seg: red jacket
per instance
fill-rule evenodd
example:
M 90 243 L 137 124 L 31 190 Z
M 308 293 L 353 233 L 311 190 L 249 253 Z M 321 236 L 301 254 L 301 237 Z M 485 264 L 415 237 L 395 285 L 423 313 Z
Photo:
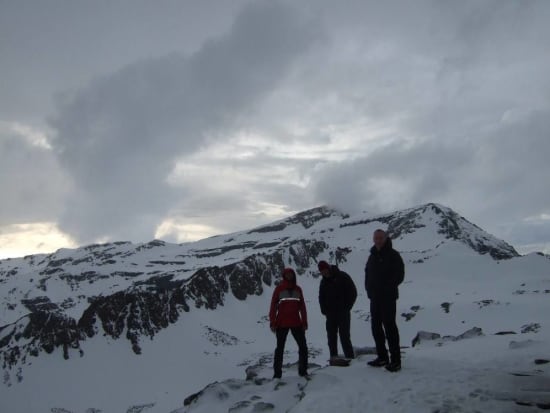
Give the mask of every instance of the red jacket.
M 295 282 L 290 282 L 285 279 L 275 288 L 272 298 L 269 315 L 271 328 L 289 328 L 300 327 L 307 328 L 307 313 L 302 290 Z

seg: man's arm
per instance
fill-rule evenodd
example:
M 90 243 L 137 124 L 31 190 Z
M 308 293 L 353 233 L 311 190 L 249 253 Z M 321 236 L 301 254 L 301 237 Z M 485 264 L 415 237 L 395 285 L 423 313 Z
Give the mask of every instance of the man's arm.
M 322 280 L 320 285 L 319 292 L 319 298 L 318 296 L 320 308 L 322 314 L 325 315 L 326 315 L 326 305 L 325 290 L 325 286 L 323 282 Z
M 395 275 L 397 283 L 397 285 L 400 285 L 404 280 L 405 272 L 404 263 L 402 258 L 400 254 L 396 250 L 395 255 Z
M 357 289 L 353 280 L 349 274 L 346 274 L 346 292 L 348 304 L 349 309 L 351 309 L 355 303 L 357 298 Z
M 368 259 L 367 262 L 365 266 L 365 291 L 367 291 L 368 277 L 368 261 L 369 263 Z

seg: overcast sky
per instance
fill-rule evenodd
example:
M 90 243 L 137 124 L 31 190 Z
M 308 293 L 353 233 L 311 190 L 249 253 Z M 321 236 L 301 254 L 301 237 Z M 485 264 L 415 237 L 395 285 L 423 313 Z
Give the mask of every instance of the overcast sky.
M 431 201 L 445 204 L 522 251 L 550 250 L 550 0 L 374 1 L 139 0 L 101 1 L 73 0 L 0 0 L 0 257 L 52 251 L 60 247 L 115 240 L 147 241 L 156 237 L 177 243 L 259 225 L 323 203 L 347 211 L 387 212 Z

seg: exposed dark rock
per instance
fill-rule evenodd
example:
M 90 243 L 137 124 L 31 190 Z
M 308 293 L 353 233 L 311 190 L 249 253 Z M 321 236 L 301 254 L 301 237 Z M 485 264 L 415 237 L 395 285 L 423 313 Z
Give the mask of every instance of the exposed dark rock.
M 550 360 L 546 359 L 536 359 L 535 358 L 534 363 L 538 365 L 546 364 L 550 363 Z
M 439 233 L 446 235 L 447 238 L 457 240 L 465 243 L 482 255 L 489 254 L 493 259 L 497 260 L 508 259 L 519 256 L 519 253 L 510 245 L 502 241 L 498 240 L 497 244 L 493 245 L 487 236 L 475 236 L 467 231 L 464 224 L 467 224 L 479 230 L 479 234 L 484 234 L 484 231 L 476 225 L 467 220 L 452 210 L 447 208 L 444 209 L 435 204 L 428 204 L 427 207 L 431 207 L 433 211 L 442 216 L 442 220 L 439 222 L 440 228 Z
M 318 262 L 318 258 L 325 250 L 329 248 L 328 244 L 323 241 L 309 240 L 298 240 L 291 242 L 288 249 L 291 259 L 291 263 L 295 268 L 298 274 L 303 274 L 306 268 L 310 267 L 313 264 Z
M 201 397 L 204 392 L 204 389 L 200 391 L 192 394 L 184 399 L 184 406 L 188 406 L 195 402 Z
M 252 404 L 252 402 L 248 400 L 243 400 L 245 401 L 239 401 L 229 408 L 228 412 L 231 413 L 244 412 L 246 408 L 248 411 L 248 407 Z
M 419 344 L 425 341 L 436 341 L 438 345 L 442 345 L 445 341 L 458 341 L 472 338 L 484 335 L 482 329 L 477 327 L 473 327 L 472 329 L 468 330 L 461 334 L 457 336 L 445 336 L 441 337 L 441 335 L 437 333 L 428 332 L 424 331 L 419 331 L 415 337 L 412 341 L 412 348 Z
M 258 365 L 253 365 L 255 366 L 249 366 L 245 369 L 246 379 L 248 381 L 250 381 L 255 379 L 258 377 L 260 370 L 261 372 L 262 367 Z
M 54 260 L 50 260 L 47 267 L 51 268 L 54 267 L 60 267 L 65 264 L 70 262 L 73 261 L 73 258 L 69 257 L 67 258 Z
M 10 368 L 14 366 L 19 362 L 21 358 L 26 359 L 26 355 L 36 356 L 42 351 L 48 353 L 52 353 L 56 348 L 61 347 L 63 351 L 63 358 L 68 359 L 70 349 L 80 349 L 79 343 L 82 337 L 80 332 L 74 319 L 52 312 L 38 310 L 29 314 L 16 322 L 0 328 L 0 358 L 4 369 Z
M 72 261 L 72 265 L 78 265 L 84 263 L 92 262 L 93 260 L 93 256 L 88 256 Z
M 342 247 L 337 247 L 335 251 L 330 253 L 330 257 L 332 261 L 334 261 L 336 265 L 340 265 L 346 262 L 347 260 L 347 255 L 349 255 L 352 251 L 352 249 L 347 247 L 341 248 Z
M 419 331 L 412 341 L 412 347 L 414 347 L 424 341 L 431 341 L 436 340 L 441 338 L 441 335 L 437 333 L 423 331 Z
M 265 226 L 254 229 L 248 232 L 248 234 L 258 233 L 262 233 L 275 232 L 281 231 L 287 227 L 287 224 L 283 223 L 279 223 L 279 224 Z
M 422 307 L 418 305 L 413 305 L 415 306 L 411 306 L 410 310 L 412 311 L 408 312 L 404 312 L 400 315 L 405 318 L 405 321 L 409 321 L 416 316 L 416 313 L 422 309 Z
M 341 224 L 340 228 L 357 225 L 365 225 L 374 222 L 386 224 L 389 236 L 393 239 L 398 238 L 405 234 L 411 233 L 426 226 L 422 221 L 422 217 L 430 210 L 438 216 L 439 233 L 443 235 L 448 239 L 456 240 L 465 243 L 481 255 L 488 254 L 495 260 L 508 259 L 519 256 L 516 250 L 510 245 L 491 236 L 469 221 L 450 209 L 431 203 L 407 210 L 372 218 Z M 476 234 L 472 233 L 471 228 L 474 228 L 477 232 Z
M 295 224 L 300 223 L 305 229 L 309 228 L 318 222 L 326 218 L 334 216 L 338 216 L 345 219 L 348 215 L 339 213 L 336 211 L 325 206 L 315 208 L 299 213 L 288 219 L 285 221 L 291 224 Z
M 150 409 L 155 406 L 155 403 L 149 403 L 147 404 L 137 405 L 129 407 L 126 412 L 127 413 L 141 413 L 145 411 Z
M 153 249 L 153 248 L 165 246 L 166 244 L 164 241 L 160 240 L 153 240 L 136 248 L 136 251 L 140 251 L 148 249 Z
M 123 277 L 132 278 L 137 277 L 144 274 L 143 272 L 138 272 L 120 271 L 116 271 L 111 274 L 114 276 L 119 276 Z
M 541 327 L 539 323 L 530 323 L 523 325 L 521 328 L 521 332 L 522 334 L 531 333 L 537 333 L 540 329 Z
M 501 302 L 497 301 L 490 299 L 484 299 L 473 303 L 477 304 L 480 309 L 486 307 L 490 305 L 499 305 L 500 303 Z
M 275 409 L 275 405 L 271 404 L 273 403 L 262 402 L 258 402 L 256 403 L 255 403 L 253 408 L 252 411 L 253 413 L 260 412 L 264 412 L 271 411 Z
M 253 249 L 259 249 L 270 248 L 278 245 L 283 241 L 275 241 L 273 242 L 263 243 L 259 243 L 254 246 Z
M 236 345 L 239 344 L 239 339 L 236 337 L 228 334 L 222 331 L 206 326 L 204 327 L 206 331 L 205 335 L 211 343 L 217 346 L 221 345 L 226 346 Z
M 52 267 L 54 268 L 47 267 L 47 268 L 40 272 L 39 274 L 42 275 L 52 275 L 61 272 L 62 274 L 63 270 L 61 268 L 57 267 Z
M 541 410 L 550 410 L 550 402 L 536 402 L 520 400 L 515 400 L 515 404 L 516 404 L 523 407 L 535 407 Z
M 443 309 L 445 313 L 450 313 L 450 308 L 452 304 L 452 303 L 449 302 L 445 302 L 441 304 L 441 306 Z
M 321 220 L 334 216 L 338 216 L 345 219 L 350 216 L 338 212 L 325 206 L 322 206 L 305 211 L 297 214 L 279 223 L 256 228 L 248 232 L 248 234 L 259 233 L 277 232 L 286 228 L 287 226 L 295 224 L 301 224 L 305 229 L 309 228 Z
M 473 327 L 473 328 L 455 337 L 453 336 L 446 336 L 443 338 L 450 337 L 452 341 L 457 341 L 465 339 L 468 339 L 476 337 L 483 336 L 484 334 L 481 328 L 477 327 Z
M 171 261 L 157 260 L 153 260 L 148 262 L 152 264 L 167 265 L 183 265 L 187 262 L 183 261 Z
M 21 299 L 21 303 L 32 312 L 47 311 L 56 311 L 60 308 L 56 304 L 52 303 L 49 297 L 45 296 L 40 296 L 32 299 Z
M 255 246 L 256 242 L 250 241 L 251 242 L 246 242 L 222 247 L 195 251 L 193 255 L 199 258 L 209 258 L 218 256 L 226 253 L 233 250 L 241 250 Z
M 407 322 L 409 321 L 416 316 L 416 313 L 412 312 L 408 312 L 410 313 L 401 313 L 401 316 L 406 319 L 404 320 Z

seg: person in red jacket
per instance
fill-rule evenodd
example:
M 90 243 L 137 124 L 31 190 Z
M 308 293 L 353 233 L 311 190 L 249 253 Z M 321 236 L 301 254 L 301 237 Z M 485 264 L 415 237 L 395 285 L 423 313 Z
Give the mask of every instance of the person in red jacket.
M 282 378 L 282 367 L 284 350 L 286 341 L 289 331 L 291 332 L 299 348 L 299 376 L 307 376 L 308 356 L 308 352 L 305 333 L 308 327 L 307 318 L 307 313 L 302 290 L 296 283 L 296 275 L 293 269 L 289 268 L 285 268 L 282 274 L 282 281 L 275 289 L 272 297 L 269 316 L 271 329 L 276 335 L 277 341 L 277 345 L 274 356 L 274 378 Z

